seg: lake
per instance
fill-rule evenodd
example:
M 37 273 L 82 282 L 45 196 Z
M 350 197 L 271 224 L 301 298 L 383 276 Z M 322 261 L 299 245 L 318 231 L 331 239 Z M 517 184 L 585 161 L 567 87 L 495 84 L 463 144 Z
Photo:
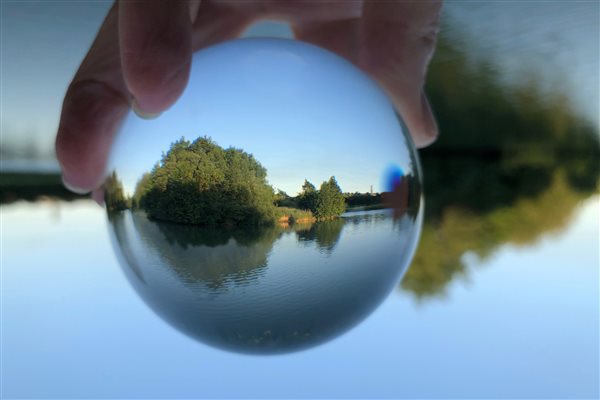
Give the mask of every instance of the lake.
M 539 236 L 530 244 L 499 244 L 491 256 L 483 259 L 468 250 L 461 258 L 465 270 L 449 277 L 445 285 L 431 296 L 415 288 L 414 280 L 440 286 L 430 266 L 419 264 L 420 253 L 401 283 L 374 313 L 347 333 L 324 345 L 283 356 L 246 356 L 211 348 L 173 328 L 148 307 L 128 282 L 134 274 L 121 268 L 112 248 L 105 212 L 91 201 L 18 203 L 2 206 L 2 323 L 3 396 L 10 397 L 84 397 L 92 393 L 97 397 L 480 397 L 492 392 L 501 397 L 586 397 L 598 392 L 598 250 L 599 199 L 597 195 L 577 203 L 565 228 Z M 306 302 L 322 299 L 324 308 L 314 305 L 316 317 L 330 316 L 337 285 L 354 287 L 353 279 L 368 279 L 368 270 L 348 269 L 329 291 L 323 289 L 331 271 L 343 269 L 343 249 L 351 248 L 348 257 L 368 257 L 360 252 L 373 242 L 361 243 L 355 233 L 365 228 L 374 238 L 390 228 L 388 219 L 346 222 L 337 235 L 285 231 L 250 247 L 240 247 L 234 239 L 212 238 L 212 246 L 183 246 L 174 239 L 170 245 L 164 232 L 143 218 L 123 214 L 122 228 L 128 229 L 137 223 L 149 227 L 128 231 L 131 246 L 147 246 L 151 239 L 163 246 L 139 255 L 150 262 L 139 271 L 152 290 L 163 290 L 173 305 L 183 296 L 198 296 L 196 289 L 220 303 L 219 308 L 234 305 L 256 309 L 261 284 L 276 285 L 284 273 L 307 285 L 294 294 Z M 254 253 L 242 268 L 221 274 L 210 271 L 177 271 L 177 264 L 164 264 L 170 250 L 226 259 L 220 249 L 230 246 L 233 258 L 245 251 Z M 315 259 L 333 261 L 320 271 L 313 265 L 296 266 L 294 257 L 281 257 L 284 251 L 304 253 Z M 246 290 L 257 301 L 245 305 L 238 295 Z M 290 313 L 290 323 L 305 323 Z M 419 251 L 430 239 L 425 231 Z M 281 299 L 281 311 L 292 306 Z M 394 277 L 402 271 L 392 270 Z
M 226 230 L 152 221 L 142 212 L 123 211 L 110 216 L 113 235 L 122 258 L 127 277 L 146 302 L 161 316 L 186 334 L 212 345 L 236 351 L 262 354 L 294 351 L 319 344 L 348 330 L 369 315 L 398 283 L 414 251 L 419 231 L 415 218 L 408 215 L 395 219 L 390 210 L 347 213 L 336 220 L 305 224 L 247 229 Z

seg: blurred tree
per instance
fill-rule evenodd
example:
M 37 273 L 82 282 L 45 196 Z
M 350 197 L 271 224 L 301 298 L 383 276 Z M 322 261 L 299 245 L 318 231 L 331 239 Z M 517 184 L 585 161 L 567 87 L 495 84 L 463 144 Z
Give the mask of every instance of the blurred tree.
M 332 220 L 318 222 L 309 226 L 305 229 L 296 229 L 296 235 L 299 241 L 307 243 L 308 242 L 314 242 L 321 252 L 327 255 L 331 255 L 340 238 L 342 230 L 346 221 L 344 218 L 336 218 Z
M 138 209 L 143 208 L 142 204 L 141 204 L 143 196 L 151 189 L 151 174 L 146 172 L 138 182 L 137 182 L 134 193 L 132 197 L 131 204 L 132 209 Z
M 111 213 L 121 211 L 130 208 L 130 200 L 125 196 L 123 186 L 115 171 L 106 179 L 104 186 L 105 201 L 108 213 Z
M 489 257 L 503 244 L 524 245 L 532 244 L 544 233 L 557 231 L 567 226 L 578 204 L 597 190 L 600 174 L 600 144 L 597 130 L 576 113 L 563 94 L 542 92 L 532 79 L 519 87 L 503 85 L 495 69 L 488 64 L 472 62 L 456 43 L 442 35 L 428 74 L 427 92 L 436 114 L 441 135 L 435 144 L 420 152 L 424 177 L 426 202 L 424 226 L 420 243 L 411 266 L 400 286 L 420 299 L 444 293 L 447 284 L 457 277 L 469 274 L 463 256 L 468 252 L 483 260 Z

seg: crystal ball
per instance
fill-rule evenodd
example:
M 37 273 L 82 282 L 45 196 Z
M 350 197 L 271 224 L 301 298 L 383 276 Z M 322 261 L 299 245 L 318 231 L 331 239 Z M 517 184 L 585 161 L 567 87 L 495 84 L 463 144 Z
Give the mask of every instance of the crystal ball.
M 280 39 L 238 39 L 207 48 L 194 55 L 188 85 L 179 100 L 159 117 L 148 121 L 130 112 L 117 135 L 106 170 L 105 199 L 111 237 L 127 279 L 151 309 L 175 328 L 205 344 L 236 352 L 262 354 L 291 352 L 327 342 L 360 323 L 391 293 L 410 264 L 420 233 L 423 210 L 420 169 L 417 154 L 401 118 L 378 85 L 349 62 L 321 48 L 297 41 Z

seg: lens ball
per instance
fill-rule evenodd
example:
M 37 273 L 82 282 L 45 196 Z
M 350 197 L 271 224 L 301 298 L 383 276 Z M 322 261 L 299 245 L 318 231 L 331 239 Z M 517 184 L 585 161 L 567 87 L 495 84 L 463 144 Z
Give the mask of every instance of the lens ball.
M 189 82 L 180 99 L 159 117 L 148 121 L 130 112 L 117 135 L 106 171 L 105 199 L 111 235 L 125 274 L 139 295 L 163 319 L 186 334 L 208 345 L 236 352 L 261 354 L 291 352 L 321 344 L 349 330 L 369 315 L 396 286 L 411 261 L 421 229 L 423 208 L 419 159 L 404 124 L 378 85 L 347 61 L 323 49 L 299 41 L 276 39 L 242 39 L 219 44 L 194 54 Z

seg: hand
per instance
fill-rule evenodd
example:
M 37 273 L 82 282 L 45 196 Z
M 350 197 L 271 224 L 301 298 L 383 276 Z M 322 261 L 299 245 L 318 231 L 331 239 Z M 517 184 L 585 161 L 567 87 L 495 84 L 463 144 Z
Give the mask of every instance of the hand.
M 402 115 L 417 146 L 422 147 L 432 143 L 437 135 L 437 127 L 423 90 L 427 66 L 435 48 L 441 1 L 359 0 L 320 1 L 308 0 L 246 0 L 138 1 L 116 1 L 112 7 L 66 93 L 56 143 L 57 156 L 62 168 L 65 185 L 75 192 L 93 192 L 93 197 L 100 201 L 104 169 L 115 133 L 131 106 L 139 115 L 151 117 L 166 109 L 176 101 L 187 84 L 193 52 L 210 45 L 237 37 L 255 20 L 270 18 L 289 22 L 297 39 L 315 44 L 347 58 L 380 83 Z

